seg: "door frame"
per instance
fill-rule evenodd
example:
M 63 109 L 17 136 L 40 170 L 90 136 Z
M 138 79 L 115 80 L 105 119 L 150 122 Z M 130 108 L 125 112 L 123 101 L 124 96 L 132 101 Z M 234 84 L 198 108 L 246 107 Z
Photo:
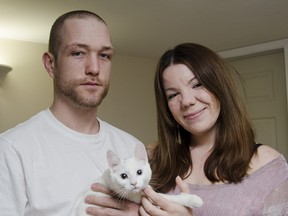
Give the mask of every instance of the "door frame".
M 217 52 L 219 55 L 225 59 L 233 58 L 237 58 L 246 56 L 259 54 L 272 51 L 283 50 L 284 54 L 284 65 L 285 69 L 286 87 L 286 92 L 287 110 L 288 113 L 288 38 L 284 38 L 284 39 L 277 40 L 269 42 L 252 45 L 239 48 L 221 51 Z

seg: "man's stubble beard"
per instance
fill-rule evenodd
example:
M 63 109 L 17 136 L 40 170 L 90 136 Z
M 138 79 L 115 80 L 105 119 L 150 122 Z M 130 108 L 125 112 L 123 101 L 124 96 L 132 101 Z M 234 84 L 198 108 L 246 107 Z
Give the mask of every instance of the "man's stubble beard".
M 73 83 L 69 82 L 63 82 L 59 77 L 55 77 L 55 87 L 58 89 L 59 93 L 65 96 L 69 99 L 76 105 L 82 108 L 95 108 L 99 106 L 108 93 L 109 87 L 109 83 L 102 83 L 102 84 L 101 88 L 96 91 L 93 92 L 94 97 L 93 98 L 90 94 L 86 97 L 82 94 L 77 91 L 77 87 L 79 87 L 79 81 L 74 81 Z

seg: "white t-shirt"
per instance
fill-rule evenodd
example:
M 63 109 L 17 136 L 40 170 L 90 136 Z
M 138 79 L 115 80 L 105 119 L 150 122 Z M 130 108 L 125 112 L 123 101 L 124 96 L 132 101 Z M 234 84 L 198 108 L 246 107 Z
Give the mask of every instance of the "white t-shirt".
M 32 118 L 0 135 L 0 216 L 68 216 L 71 211 L 76 200 L 83 192 L 89 189 L 94 179 L 101 175 L 108 166 L 106 159 L 106 153 L 108 149 L 112 149 L 121 157 L 128 157 L 132 155 L 136 144 L 141 142 L 136 138 L 122 131 L 99 119 L 100 125 L 100 131 L 95 135 L 88 135 L 79 133 L 72 130 L 65 126 L 54 117 L 48 108 L 32 117 Z

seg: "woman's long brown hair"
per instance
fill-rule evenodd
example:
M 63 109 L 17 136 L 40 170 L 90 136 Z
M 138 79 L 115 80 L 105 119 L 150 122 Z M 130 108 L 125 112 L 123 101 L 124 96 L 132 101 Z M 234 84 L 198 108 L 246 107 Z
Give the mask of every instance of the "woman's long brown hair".
M 204 171 L 207 178 L 213 183 L 221 181 L 231 183 L 240 183 L 246 174 L 252 156 L 255 150 L 254 132 L 247 113 L 233 80 L 230 68 L 223 59 L 211 50 L 201 45 L 190 43 L 177 45 L 175 48 L 164 53 L 157 66 L 154 83 L 157 111 L 158 144 L 154 150 L 151 160 L 151 165 L 153 172 L 151 183 L 154 188 L 162 192 L 167 192 L 175 187 L 175 179 L 178 175 L 183 178 L 187 177 L 193 168 L 192 162 L 189 149 L 193 142 L 193 136 L 175 121 L 169 109 L 163 86 L 163 71 L 169 66 L 175 64 L 184 64 L 193 72 L 195 76 L 202 85 L 219 100 L 221 109 L 219 117 L 217 121 L 217 131 L 215 145 L 210 155 L 207 159 L 204 166 Z M 177 127 L 179 128 L 181 139 L 181 144 L 177 143 Z

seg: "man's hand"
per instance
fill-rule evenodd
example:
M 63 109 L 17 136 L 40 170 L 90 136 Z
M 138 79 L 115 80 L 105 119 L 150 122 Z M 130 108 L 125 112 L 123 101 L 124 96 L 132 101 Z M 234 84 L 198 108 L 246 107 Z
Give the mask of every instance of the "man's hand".
M 96 196 L 87 196 L 84 201 L 88 204 L 92 205 L 96 205 L 99 207 L 88 207 L 86 211 L 88 215 L 101 216 L 138 216 L 139 214 L 139 205 L 133 202 L 126 200 L 118 200 L 112 197 L 112 191 L 111 191 L 101 184 L 96 183 L 92 185 L 91 189 L 96 192 L 98 192 L 109 195 L 109 196 L 98 197 Z

